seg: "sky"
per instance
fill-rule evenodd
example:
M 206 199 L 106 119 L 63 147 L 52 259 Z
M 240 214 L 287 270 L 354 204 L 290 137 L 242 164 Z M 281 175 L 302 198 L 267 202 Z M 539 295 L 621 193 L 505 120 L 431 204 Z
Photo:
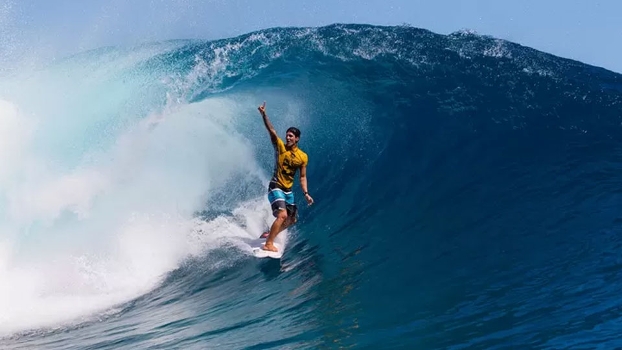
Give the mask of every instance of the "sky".
M 383 25 L 395 25 L 406 24 L 444 34 L 465 29 L 511 41 L 556 55 L 577 60 L 622 73 L 622 19 L 622 0 L 597 1 L 577 0 L 525 0 L 515 1 L 491 0 L 250 0 L 0 0 L 0 56 L 34 50 L 51 55 L 64 55 L 108 45 L 125 45 L 159 40 L 191 38 L 212 39 L 226 38 L 269 27 L 302 26 L 319 26 L 337 23 L 363 23 Z

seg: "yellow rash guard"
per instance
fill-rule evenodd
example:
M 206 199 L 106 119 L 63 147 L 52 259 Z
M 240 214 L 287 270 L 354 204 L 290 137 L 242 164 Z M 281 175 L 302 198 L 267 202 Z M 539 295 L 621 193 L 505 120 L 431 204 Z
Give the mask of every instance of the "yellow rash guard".
M 290 190 L 293 186 L 295 173 L 301 166 L 306 166 L 308 162 L 308 155 L 297 147 L 291 150 L 287 150 L 283 141 L 277 137 L 277 141 L 274 145 L 275 153 L 275 166 L 272 181 L 276 183 L 280 187 L 285 190 Z

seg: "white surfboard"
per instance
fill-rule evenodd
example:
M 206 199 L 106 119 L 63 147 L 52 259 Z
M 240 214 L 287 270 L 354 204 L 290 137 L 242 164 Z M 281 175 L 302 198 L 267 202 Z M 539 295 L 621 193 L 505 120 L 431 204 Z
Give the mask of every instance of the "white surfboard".
M 262 248 L 265 242 L 264 240 L 259 240 L 251 246 L 254 257 L 263 258 L 269 257 L 270 258 L 280 259 L 282 257 L 283 253 L 283 248 L 281 244 L 275 242 L 274 245 L 278 250 L 278 252 L 275 252 L 264 250 Z

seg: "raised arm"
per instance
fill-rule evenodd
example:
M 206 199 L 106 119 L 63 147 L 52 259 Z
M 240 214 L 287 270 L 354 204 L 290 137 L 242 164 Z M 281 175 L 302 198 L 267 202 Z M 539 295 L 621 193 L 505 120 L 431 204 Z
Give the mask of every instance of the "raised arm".
M 258 107 L 258 109 L 263 118 L 264 124 L 270 135 L 270 136 L 272 143 L 276 143 L 278 137 L 276 132 L 274 128 L 269 120 L 267 115 L 265 111 L 265 108 L 266 102 L 264 102 L 263 105 Z

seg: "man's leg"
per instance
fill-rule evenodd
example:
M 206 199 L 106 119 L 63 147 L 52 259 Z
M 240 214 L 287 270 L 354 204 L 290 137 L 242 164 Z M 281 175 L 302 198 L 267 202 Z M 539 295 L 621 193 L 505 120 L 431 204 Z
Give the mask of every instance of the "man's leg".
M 291 198 L 287 198 L 286 194 L 286 203 L 287 217 L 285 221 L 281 225 L 277 235 L 283 231 L 297 222 L 297 208 L 295 204 L 289 204 L 294 200 Z M 269 231 L 262 233 L 259 238 L 266 239 L 269 235 L 271 231 Z M 279 207 L 273 205 L 273 213 L 283 207 L 281 203 Z M 277 217 L 276 213 L 274 216 Z
M 291 204 L 288 203 L 286 207 L 287 209 L 287 213 L 288 215 L 286 220 L 282 226 L 281 231 L 286 229 L 291 226 L 297 222 L 297 208 L 295 205 Z
M 274 246 L 273 242 L 276 237 L 282 230 L 282 228 L 287 220 L 287 209 L 286 201 L 287 197 L 284 191 L 278 188 L 274 188 L 269 191 L 268 196 L 273 214 L 276 218 L 271 227 L 267 238 L 263 248 L 264 250 L 275 251 L 279 250 Z
M 282 228 L 286 222 L 288 218 L 287 211 L 281 208 L 277 213 L 276 218 L 271 227 L 269 235 L 263 248 L 265 250 L 277 252 L 279 250 L 273 245 L 274 240 L 279 233 L 284 229 Z
M 296 218 L 290 215 L 289 214 L 283 223 L 282 223 L 278 232 L 277 235 L 289 227 L 296 223 Z M 265 232 L 259 237 L 262 238 L 267 238 L 272 230 Z M 273 225 L 274 227 L 274 223 L 273 221 Z

